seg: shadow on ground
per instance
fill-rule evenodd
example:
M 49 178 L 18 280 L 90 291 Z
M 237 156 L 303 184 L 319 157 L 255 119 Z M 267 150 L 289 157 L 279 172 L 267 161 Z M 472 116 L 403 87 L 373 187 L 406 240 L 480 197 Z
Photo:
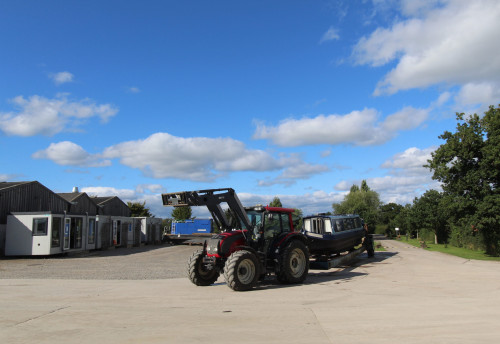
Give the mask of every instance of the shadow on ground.
M 309 270 L 308 276 L 303 285 L 308 285 L 321 284 L 329 282 L 335 282 L 335 284 L 346 283 L 354 279 L 366 277 L 370 272 L 365 272 L 353 271 L 362 266 L 364 270 L 374 267 L 378 264 L 384 264 L 384 261 L 398 254 L 395 252 L 376 252 L 374 257 L 370 258 L 368 258 L 365 252 L 357 257 L 349 264 L 328 270 Z M 254 290 L 278 289 L 289 288 L 295 288 L 300 286 L 300 284 L 282 284 L 278 282 L 274 275 L 266 276 L 266 278 L 260 282 Z M 224 282 L 220 282 L 213 285 L 222 285 L 227 284 Z

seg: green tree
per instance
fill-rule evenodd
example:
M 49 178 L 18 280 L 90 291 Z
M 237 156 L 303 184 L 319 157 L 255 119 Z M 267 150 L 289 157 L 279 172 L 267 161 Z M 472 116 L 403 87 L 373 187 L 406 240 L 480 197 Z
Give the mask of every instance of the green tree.
M 380 210 L 379 223 L 382 224 L 389 226 L 390 224 L 402 210 L 403 206 L 395 203 L 390 203 L 380 206 Z
M 418 236 L 418 224 L 419 226 L 418 218 L 415 217 L 412 205 L 410 204 L 406 204 L 395 217 L 390 223 L 390 228 L 400 228 L 401 232 L 413 238 Z
M 303 225 L 303 213 L 301 209 L 295 208 L 294 207 L 294 211 L 292 214 L 292 219 L 294 227 L 294 230 L 297 231 L 301 230 Z
M 423 194 L 420 198 L 414 200 L 413 209 L 413 216 L 419 219 L 419 227 L 424 228 L 430 231 L 434 234 L 434 240 L 435 244 L 442 243 L 446 243 L 448 238 L 448 231 L 447 220 L 448 220 L 446 208 L 447 204 L 443 194 L 435 190 L 429 190 Z
M 145 207 L 146 202 L 144 201 L 143 203 L 139 202 L 127 202 L 127 206 L 130 208 L 131 212 L 131 217 L 154 217 L 150 212 L 149 208 Z
M 452 230 L 451 237 L 454 245 L 479 248 L 476 242 L 482 242 L 481 246 L 485 248 L 487 253 L 500 256 L 500 200 L 499 180 L 500 176 L 500 107 L 495 108 L 491 106 L 482 118 L 476 114 L 467 117 L 462 113 L 457 115 L 457 127 L 454 133 L 446 131 L 438 138 L 446 140 L 432 155 L 426 166 L 433 171 L 433 178 L 441 182 L 446 202 L 446 208 L 449 212 Z
M 362 189 L 354 185 L 351 187 L 351 191 L 345 196 L 342 202 L 332 204 L 333 209 L 335 214 L 359 214 L 367 224 L 370 232 L 374 231 L 376 223 L 378 223 L 380 200 L 378 193 L 370 189 L 364 179 L 362 183 Z
M 224 212 L 225 215 L 231 227 L 231 228 L 235 229 L 236 228 L 241 228 L 241 225 L 237 217 L 230 208 L 227 208 Z
M 174 207 L 174 208 L 171 215 L 176 221 L 184 221 L 190 219 L 192 216 L 192 210 L 190 206 L 182 206 L 178 207 Z
M 282 204 L 278 196 L 275 196 L 271 203 L 268 205 L 271 207 L 282 207 Z

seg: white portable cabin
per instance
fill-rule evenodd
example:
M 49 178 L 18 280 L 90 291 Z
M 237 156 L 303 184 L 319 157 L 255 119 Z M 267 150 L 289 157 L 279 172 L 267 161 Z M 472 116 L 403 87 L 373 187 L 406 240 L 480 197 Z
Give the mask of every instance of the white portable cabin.
M 5 256 L 28 255 L 48 255 L 95 249 L 99 232 L 97 223 L 96 216 L 64 214 L 54 214 L 50 212 L 24 212 L 20 213 L 13 213 L 7 217 L 5 252 Z
M 97 241 L 97 249 L 103 248 L 129 246 L 134 240 L 134 228 L 133 224 L 134 222 L 133 218 L 120 216 L 97 215 L 97 220 L 100 231 L 100 235 Z
M 135 217 L 134 219 L 140 222 L 140 229 L 141 241 L 140 239 L 141 244 L 153 244 L 161 242 L 163 232 L 162 227 L 162 218 L 146 217 Z

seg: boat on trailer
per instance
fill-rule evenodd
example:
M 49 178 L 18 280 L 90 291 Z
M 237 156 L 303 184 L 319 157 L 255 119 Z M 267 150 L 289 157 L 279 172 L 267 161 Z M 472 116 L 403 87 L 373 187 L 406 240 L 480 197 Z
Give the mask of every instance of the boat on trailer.
M 364 223 L 359 215 L 334 215 L 318 214 L 309 216 L 303 217 L 303 227 L 302 232 L 307 238 L 310 254 L 316 256 L 323 255 L 327 256 L 335 254 L 339 254 L 348 251 L 353 251 L 355 247 L 361 244 L 365 236 Z

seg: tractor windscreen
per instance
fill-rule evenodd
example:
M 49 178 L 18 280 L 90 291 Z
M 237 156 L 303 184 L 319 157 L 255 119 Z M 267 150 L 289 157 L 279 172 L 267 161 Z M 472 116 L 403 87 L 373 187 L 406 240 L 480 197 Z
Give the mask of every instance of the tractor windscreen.
M 249 220 L 250 223 L 254 229 L 257 228 L 261 227 L 263 223 L 263 219 L 264 213 L 261 211 L 247 210 L 247 216 Z M 249 229 L 245 227 L 243 223 L 242 226 L 243 229 Z

